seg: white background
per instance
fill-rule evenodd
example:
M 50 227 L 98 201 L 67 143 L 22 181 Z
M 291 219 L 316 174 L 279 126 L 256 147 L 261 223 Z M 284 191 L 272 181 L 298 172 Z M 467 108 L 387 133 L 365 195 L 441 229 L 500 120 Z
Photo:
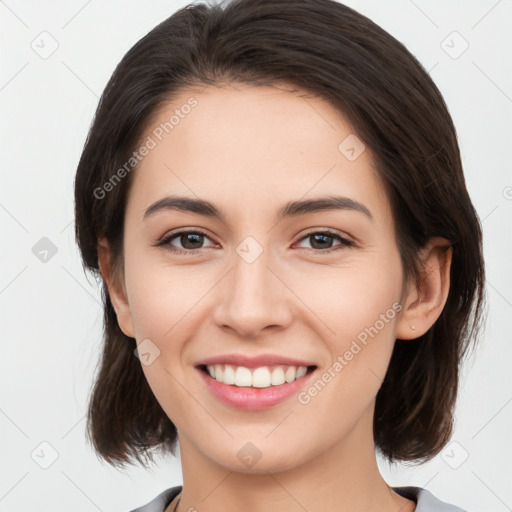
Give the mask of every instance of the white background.
M 127 511 L 149 501 L 164 489 L 182 483 L 178 459 L 160 460 L 153 471 L 135 467 L 122 473 L 100 462 L 84 440 L 86 404 L 100 348 L 102 321 L 99 286 L 84 275 L 75 244 L 73 226 L 73 183 L 76 167 L 99 96 L 118 61 L 141 36 L 188 2 L 150 0 L 143 2 L 62 0 L 30 1 L 0 0 L 1 32 L 1 154 L 0 221 L 2 233 L 0 276 L 1 336 L 0 373 L 0 511 Z M 487 277 L 489 317 L 480 348 L 464 369 L 453 442 L 441 456 L 420 467 L 389 467 L 381 461 L 382 470 L 390 485 L 417 485 L 469 511 L 499 512 L 512 510 L 512 393 L 511 362 L 512 276 L 510 270 L 512 239 L 512 172 L 510 152 L 512 144 L 512 1 L 352 0 L 346 3 L 381 25 L 410 49 L 428 70 L 444 96 L 457 127 L 469 191 L 483 223 Z M 48 237 L 56 247 L 57 253 L 44 264 L 31 250 L 42 237 Z M 59 45 L 54 53 L 44 60 L 30 45 L 52 47 L 45 30 Z M 36 463 L 50 462 L 53 449 L 59 457 L 45 470 Z M 457 58 L 452 58 L 464 48 L 464 39 L 470 47 Z

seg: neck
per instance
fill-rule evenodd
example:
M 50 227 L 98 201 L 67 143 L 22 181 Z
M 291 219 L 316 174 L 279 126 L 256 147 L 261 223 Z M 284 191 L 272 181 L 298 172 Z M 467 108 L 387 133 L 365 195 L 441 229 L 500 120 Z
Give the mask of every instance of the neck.
M 390 489 L 380 474 L 376 460 L 371 423 L 366 421 L 366 428 L 355 428 L 338 444 L 308 460 L 303 464 L 283 471 L 273 472 L 265 470 L 261 462 L 258 473 L 241 473 L 217 464 L 199 452 L 189 439 L 180 435 L 180 448 L 183 476 L 183 489 L 178 512 L 193 510 L 204 512 L 233 512 L 243 510 L 247 512 L 296 512 L 301 509 L 310 512 L 347 512 L 351 511 L 409 512 L 415 509 L 415 503 L 400 496 Z

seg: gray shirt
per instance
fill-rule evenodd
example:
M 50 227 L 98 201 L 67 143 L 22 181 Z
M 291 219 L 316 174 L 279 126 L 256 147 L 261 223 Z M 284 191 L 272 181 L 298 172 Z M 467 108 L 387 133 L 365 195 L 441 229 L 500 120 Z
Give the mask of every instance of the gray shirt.
M 391 487 L 395 492 L 400 495 L 416 502 L 415 512 L 467 512 L 467 511 L 439 500 L 427 490 L 419 487 Z M 182 490 L 182 486 L 177 486 L 165 490 L 150 502 L 138 508 L 130 512 L 164 512 L 171 502 Z

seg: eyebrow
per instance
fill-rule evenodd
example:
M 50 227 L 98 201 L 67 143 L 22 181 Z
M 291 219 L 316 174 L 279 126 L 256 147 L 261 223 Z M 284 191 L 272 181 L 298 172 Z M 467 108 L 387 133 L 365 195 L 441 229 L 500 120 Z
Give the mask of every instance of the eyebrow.
M 367 207 L 358 201 L 346 197 L 338 196 L 328 196 L 305 200 L 291 201 L 285 204 L 277 213 L 277 221 L 281 220 L 286 217 L 290 217 L 297 216 L 309 213 L 316 213 L 321 211 L 338 210 L 344 210 L 360 212 L 373 221 L 373 216 Z M 226 214 L 212 203 L 206 200 L 193 198 L 182 196 L 167 196 L 158 200 L 146 209 L 143 216 L 143 221 L 160 211 L 178 211 L 194 213 L 208 217 L 225 221 Z

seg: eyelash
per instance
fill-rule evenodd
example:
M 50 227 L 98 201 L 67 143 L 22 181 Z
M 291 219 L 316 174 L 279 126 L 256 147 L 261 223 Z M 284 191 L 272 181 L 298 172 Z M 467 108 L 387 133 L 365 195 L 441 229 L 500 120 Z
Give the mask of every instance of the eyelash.
M 304 240 L 313 235 L 327 235 L 340 241 L 340 244 L 325 250 L 319 249 L 306 249 L 320 254 L 330 253 L 340 249 L 336 248 L 349 247 L 354 247 L 355 243 L 345 238 L 338 232 L 328 229 L 318 231 L 311 231 L 300 238 L 296 243 Z M 206 233 L 197 229 L 195 230 L 187 230 L 171 233 L 155 245 L 160 246 L 165 246 L 166 249 L 175 254 L 180 254 L 187 255 L 196 254 L 206 248 L 186 250 L 179 249 L 170 245 L 171 240 L 187 234 L 198 234 L 210 238 Z

